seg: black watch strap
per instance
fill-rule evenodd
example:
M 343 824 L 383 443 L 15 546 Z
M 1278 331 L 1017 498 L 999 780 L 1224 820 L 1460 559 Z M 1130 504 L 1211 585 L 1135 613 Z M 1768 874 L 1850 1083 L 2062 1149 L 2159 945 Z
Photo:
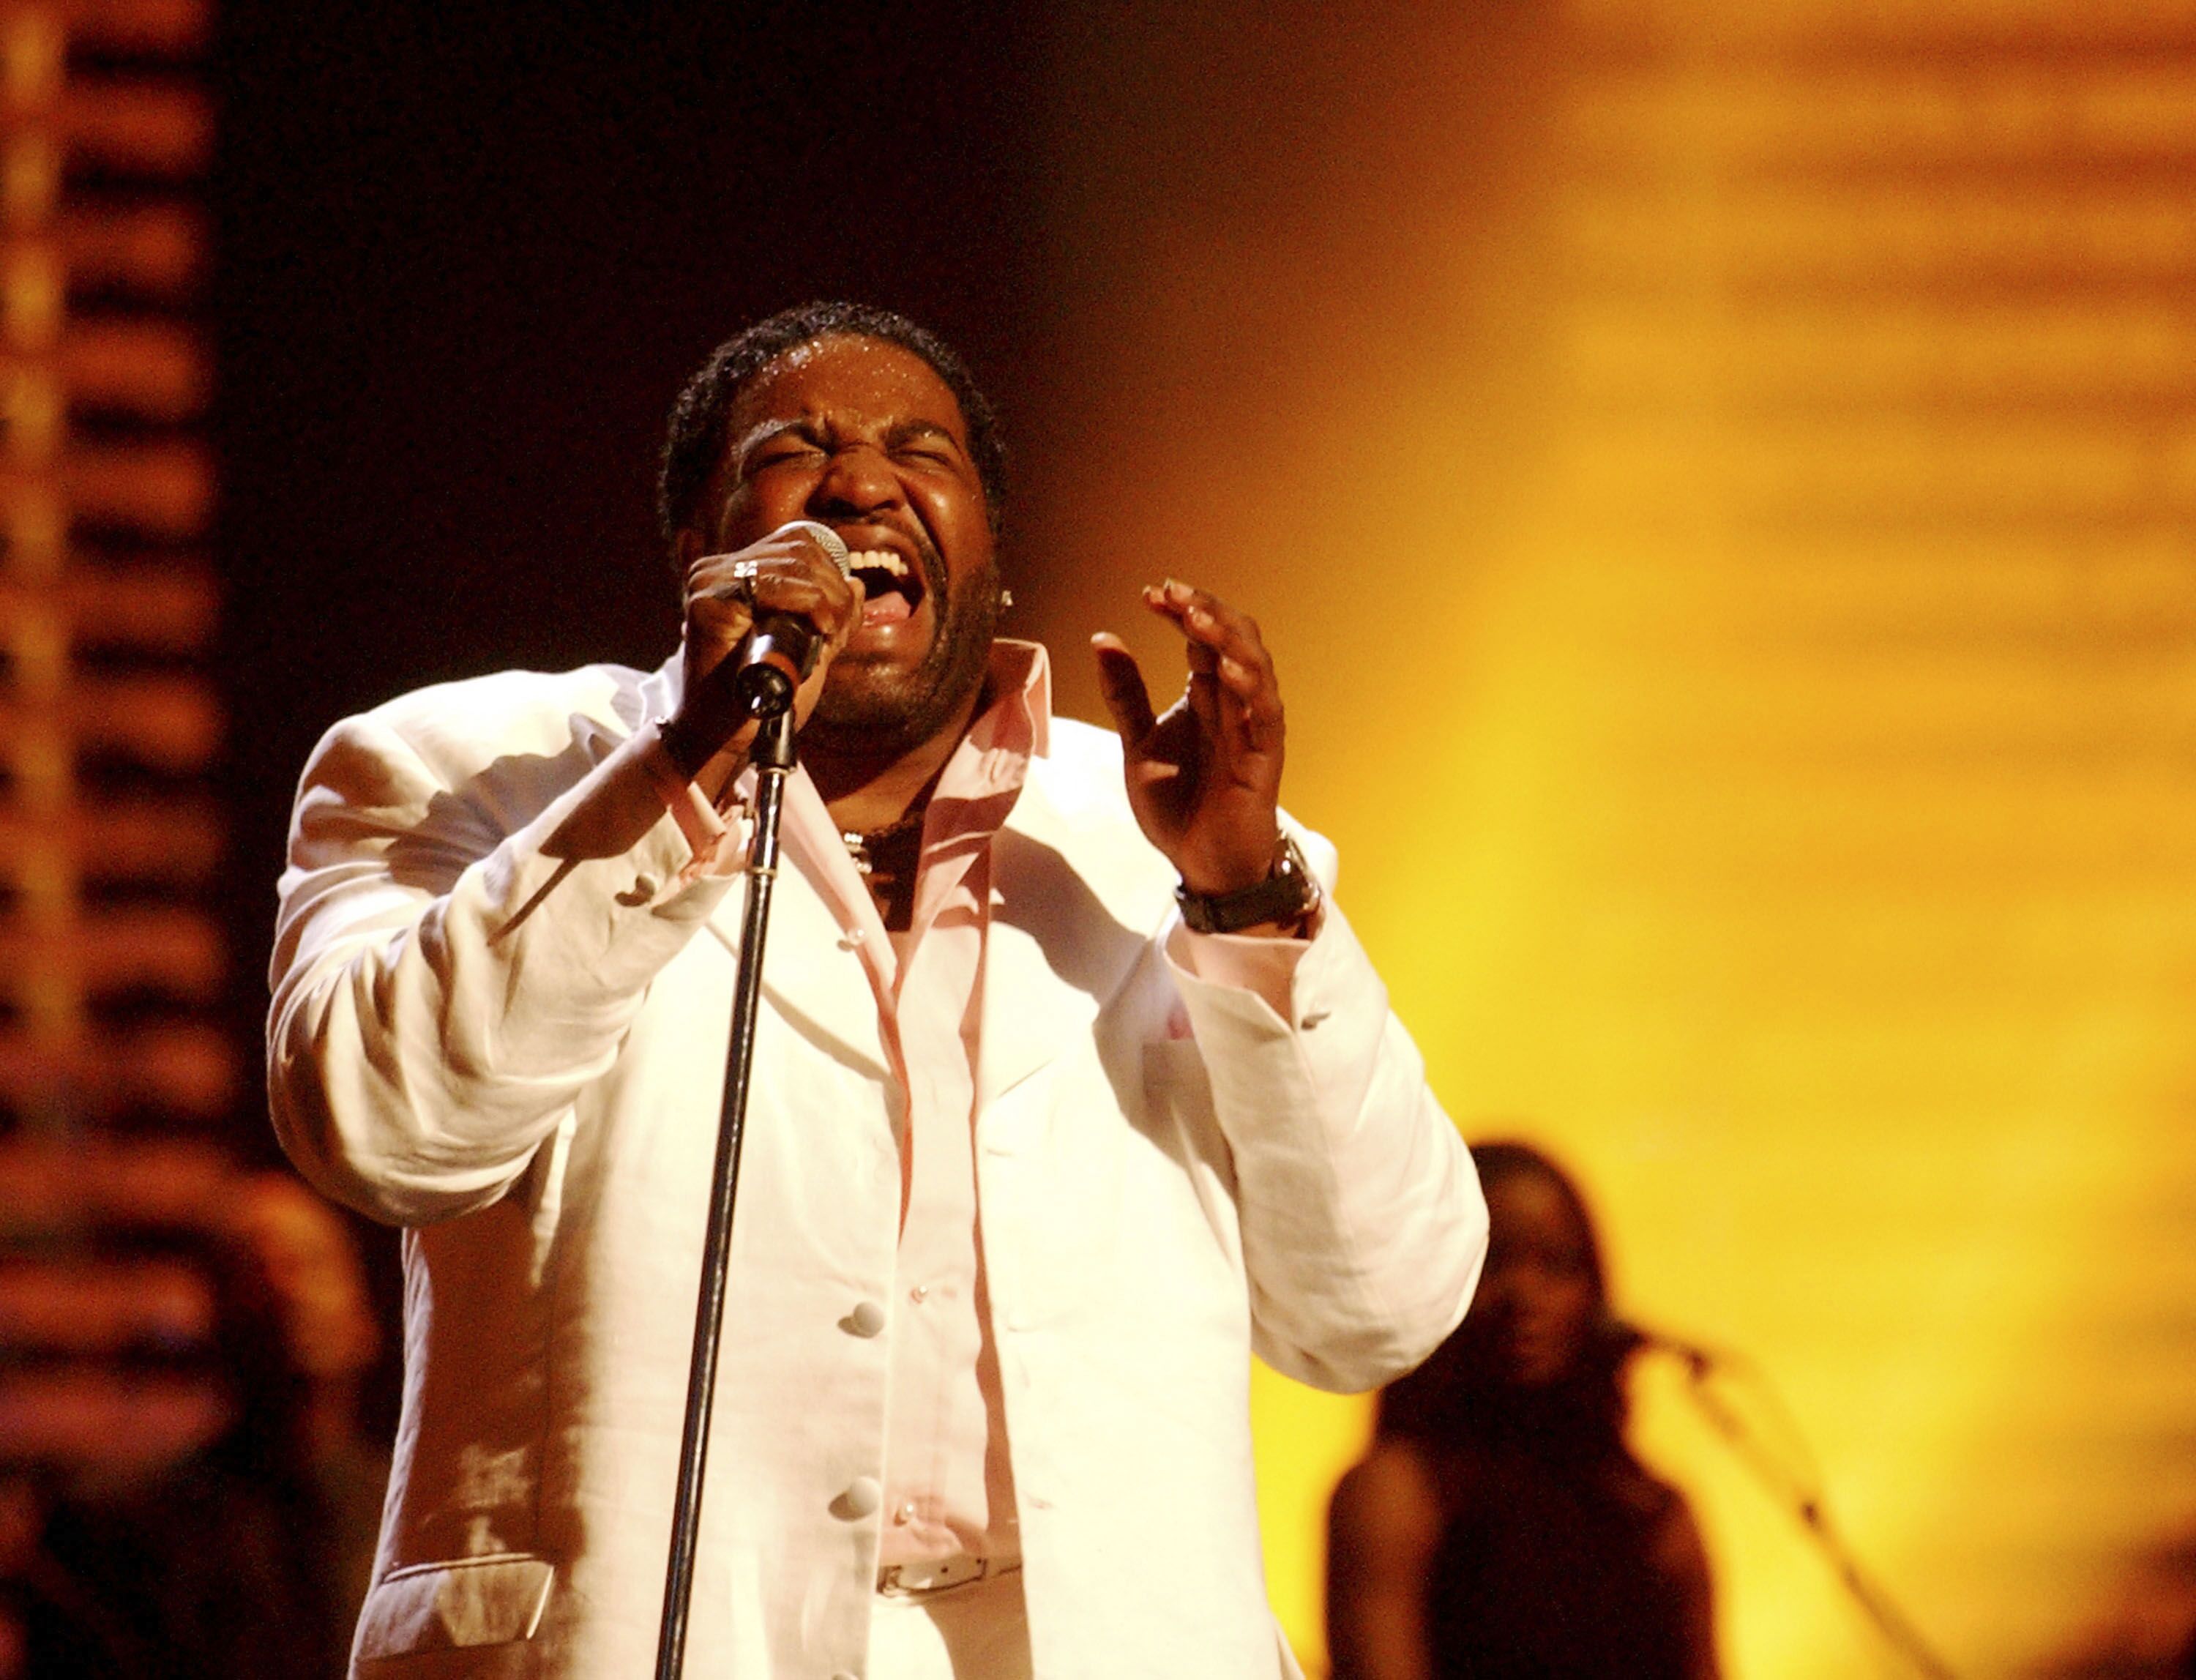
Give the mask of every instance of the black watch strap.
M 1198 933 L 1229 933 L 1261 925 L 1286 923 L 1301 919 L 1317 902 L 1319 887 L 1293 838 L 1284 833 L 1278 840 L 1272 869 L 1266 880 L 1228 894 L 1197 894 L 1178 885 L 1175 894 L 1185 925 Z
M 694 779 L 706 765 L 713 752 L 702 750 L 701 746 L 690 738 L 691 723 L 676 715 L 659 721 L 657 727 L 659 742 L 681 776 L 689 782 Z

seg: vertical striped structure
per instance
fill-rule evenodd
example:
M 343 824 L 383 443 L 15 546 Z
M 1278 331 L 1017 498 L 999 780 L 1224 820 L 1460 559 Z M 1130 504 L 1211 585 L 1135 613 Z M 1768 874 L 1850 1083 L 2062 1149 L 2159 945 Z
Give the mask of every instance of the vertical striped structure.
M 223 973 L 213 920 L 196 899 L 216 863 L 220 830 L 203 785 L 219 729 L 207 672 L 215 598 L 206 550 L 213 481 L 201 430 L 210 381 L 199 324 L 207 237 L 196 193 L 211 152 L 211 113 L 194 71 L 210 25 L 202 0 L 10 0 L 0 10 L 0 1107 L 20 1135 L 156 1130 L 220 1115 L 231 1099 L 235 1068 L 210 1014 Z

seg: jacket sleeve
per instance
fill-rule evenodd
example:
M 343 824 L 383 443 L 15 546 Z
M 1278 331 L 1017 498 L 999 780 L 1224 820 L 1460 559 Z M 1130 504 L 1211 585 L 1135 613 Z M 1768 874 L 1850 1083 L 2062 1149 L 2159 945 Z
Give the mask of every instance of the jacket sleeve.
M 727 886 L 722 879 L 674 886 L 690 852 L 647 776 L 643 735 L 620 744 L 586 719 L 558 717 L 503 756 L 488 761 L 445 719 L 416 707 L 355 718 L 330 731 L 307 766 L 294 811 L 271 968 L 268 1086 L 275 1129 L 294 1162 L 324 1192 L 379 1220 L 419 1225 L 493 1202 L 517 1177 L 587 1083 L 609 1069 L 652 978 L 703 923 Z
M 1177 959 L 1176 974 L 1212 1088 L 1216 1112 L 1232 1152 L 1257 1354 L 1282 1373 L 1322 1389 L 1349 1393 L 1379 1386 L 1415 1366 L 1456 1326 L 1469 1302 L 1486 1251 L 1487 1214 L 1468 1149 L 1426 1083 L 1423 1063 L 1362 947 L 1330 898 L 1318 931 L 1297 956 L 1285 1017 L 1259 991 L 1199 978 Z M 1331 879 L 1332 848 L 1306 845 Z

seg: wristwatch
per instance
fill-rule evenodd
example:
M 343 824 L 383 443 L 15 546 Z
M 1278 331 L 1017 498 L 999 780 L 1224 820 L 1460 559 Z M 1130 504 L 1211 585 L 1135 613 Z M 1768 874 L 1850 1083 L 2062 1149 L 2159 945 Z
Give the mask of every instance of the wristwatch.
M 1223 894 L 1199 894 L 1178 884 L 1175 896 L 1186 927 L 1199 933 L 1232 933 L 1251 927 L 1298 921 L 1318 904 L 1319 886 L 1294 839 L 1284 831 L 1277 840 L 1274 861 L 1268 878 L 1250 886 Z

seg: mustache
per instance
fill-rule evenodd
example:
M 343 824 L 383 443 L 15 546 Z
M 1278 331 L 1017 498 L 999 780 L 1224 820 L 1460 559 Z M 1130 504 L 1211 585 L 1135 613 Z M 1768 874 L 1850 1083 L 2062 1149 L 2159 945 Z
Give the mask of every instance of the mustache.
M 922 574 L 926 597 L 943 605 L 947 598 L 948 580 L 942 554 L 926 532 L 918 524 L 905 533 L 915 550 L 916 561 Z

